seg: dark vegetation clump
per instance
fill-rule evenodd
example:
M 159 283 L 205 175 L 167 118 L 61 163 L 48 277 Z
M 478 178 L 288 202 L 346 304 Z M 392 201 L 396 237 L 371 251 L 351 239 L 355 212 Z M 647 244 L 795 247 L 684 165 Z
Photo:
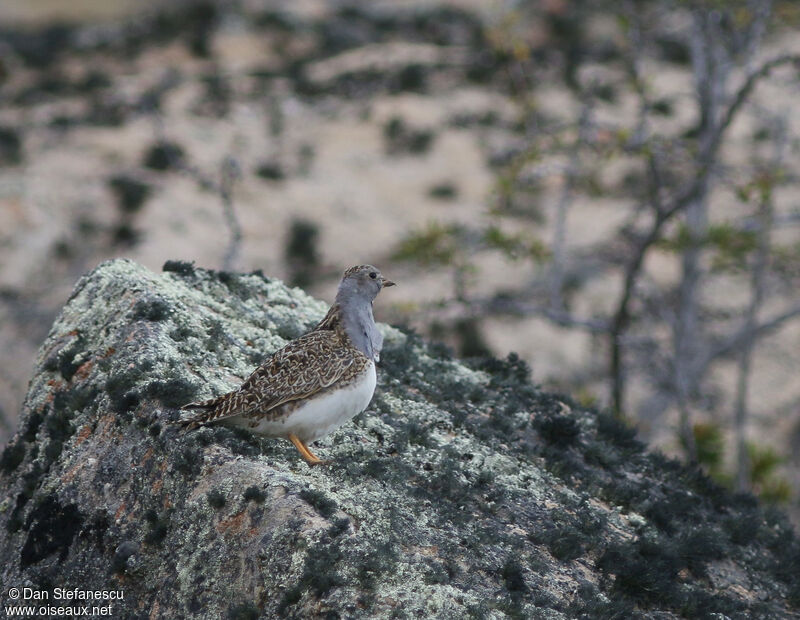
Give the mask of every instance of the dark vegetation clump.
M 168 407 L 178 408 L 192 401 L 197 393 L 197 386 L 190 381 L 184 378 L 172 378 L 174 379 L 155 380 L 149 383 L 146 388 L 144 394 L 146 398 L 154 399 L 159 401 Z
M 304 489 L 299 493 L 299 497 L 308 503 L 317 510 L 322 517 L 328 519 L 334 515 L 337 509 L 336 503 L 322 492 L 312 489 Z
M 23 155 L 22 140 L 18 131 L 10 127 L 0 126 L 0 166 L 19 165 L 23 160 Z
M 227 115 L 230 109 L 232 98 L 232 92 L 229 81 L 226 77 L 215 72 L 202 78 L 202 82 L 204 85 L 204 91 L 201 100 L 195 108 L 197 113 L 211 116 L 221 118 Z
M 43 415 L 39 411 L 34 411 L 29 415 L 25 424 L 25 429 L 22 435 L 22 439 L 26 442 L 30 443 L 35 441 L 39 429 L 44 419 Z
M 146 377 L 146 373 L 150 370 L 147 363 L 143 362 L 139 366 L 133 365 L 120 370 L 116 374 L 111 374 L 106 378 L 105 388 L 112 410 L 118 413 L 124 413 L 129 412 L 139 404 L 141 396 L 136 386 L 140 384 Z
M 632 542 L 617 542 L 603 515 L 583 504 L 559 514 L 519 516 L 518 526 L 525 522 L 531 542 L 545 546 L 556 560 L 564 562 L 588 556 L 597 558 L 597 566 L 605 576 L 600 593 L 587 587 L 583 600 L 574 600 L 569 609 L 584 610 L 575 617 L 624 617 L 634 609 L 665 609 L 695 617 L 716 613 L 732 615 L 755 613 L 761 603 L 746 605 L 723 594 L 710 594 L 703 585 L 710 563 L 742 554 L 742 548 L 769 539 L 776 553 L 783 553 L 783 563 L 770 556 L 770 570 L 787 589 L 800 595 L 800 578 L 783 566 L 796 567 L 800 561 L 790 559 L 799 545 L 790 527 L 775 538 L 756 500 L 750 495 L 734 496 L 698 470 L 644 449 L 634 430 L 609 414 L 586 411 L 564 396 L 541 393 L 530 381 L 528 367 L 515 355 L 503 360 L 480 358 L 465 361 L 469 366 L 490 373 L 489 383 L 479 390 L 415 380 L 413 376 L 446 376 L 446 360 L 435 359 L 429 347 L 409 332 L 404 348 L 385 346 L 382 357 L 382 378 L 404 397 L 432 402 L 452 413 L 452 423 L 491 445 L 501 435 L 503 448 L 523 459 L 541 458 L 546 468 L 578 492 L 605 499 L 608 503 L 644 516 L 649 526 Z M 421 466 L 402 476 L 416 497 L 430 500 L 434 510 L 446 523 L 458 524 L 475 511 L 482 512 L 509 501 L 509 497 L 493 497 L 485 492 L 497 485 L 488 471 L 466 482 L 462 464 L 471 462 L 470 455 L 448 454 L 446 459 L 430 467 Z M 426 441 L 427 429 L 417 420 L 398 421 L 392 414 L 380 416 L 395 432 L 383 442 L 402 454 L 412 442 Z M 508 535 L 488 529 L 467 547 L 477 553 L 484 544 L 499 545 Z M 368 475 L 371 469 L 388 476 L 381 457 L 365 463 L 363 471 Z M 531 412 L 531 426 L 515 424 L 515 412 Z M 421 347 L 430 357 L 418 357 L 408 352 Z M 513 609 L 513 591 L 503 606 Z M 461 512 L 447 510 L 447 506 L 462 506 Z
M 427 152 L 431 147 L 435 136 L 432 131 L 425 129 L 417 129 L 410 127 L 401 117 L 392 117 L 384 127 L 384 137 L 387 153 L 394 155 L 406 154 L 419 155 Z
M 179 450 L 174 453 L 173 462 L 174 468 L 189 478 L 195 478 L 201 471 L 203 459 L 202 452 L 195 447 L 190 445 Z
M 229 428 L 222 425 L 212 425 L 210 428 L 214 442 L 220 443 L 226 447 L 234 454 L 249 457 L 254 457 L 260 455 L 262 451 L 258 436 L 245 429 L 239 428 Z
M 598 436 L 609 441 L 617 447 L 621 449 L 639 452 L 644 449 L 644 444 L 636 438 L 637 431 L 634 427 L 626 424 L 607 412 L 599 412 L 596 416 L 596 425 Z
M 162 267 L 162 271 L 167 272 L 172 272 L 182 276 L 189 276 L 194 275 L 195 271 L 194 262 L 174 260 L 167 260 Z
M 617 544 L 610 546 L 597 562 L 598 568 L 607 575 L 613 575 L 613 589 L 616 593 L 644 603 L 667 602 L 671 605 L 680 604 L 678 584 L 678 574 L 681 568 L 681 561 L 673 545 L 663 538 L 640 538 L 630 543 Z
M 454 327 L 454 331 L 459 343 L 459 356 L 468 358 L 471 357 L 485 357 L 491 354 L 490 348 L 481 328 L 480 322 L 474 318 L 465 318 L 457 320 Z
M 302 218 L 294 218 L 291 223 L 286 239 L 284 251 L 284 256 L 291 274 L 289 282 L 291 286 L 307 287 L 315 278 L 320 262 L 318 253 L 319 227 L 316 223 Z
M 455 185 L 449 182 L 445 182 L 434 185 L 430 188 L 427 194 L 432 198 L 443 201 L 450 201 L 456 199 L 458 195 L 458 191 Z
M 217 273 L 219 280 L 227 287 L 228 291 L 243 301 L 250 299 L 257 294 L 252 285 L 246 278 L 240 274 L 222 271 Z
M 252 602 L 247 602 L 243 603 L 240 603 L 231 607 L 227 616 L 228 620 L 257 620 L 262 617 L 262 614 L 258 607 Z
M 152 509 L 145 512 L 145 519 L 148 524 L 148 531 L 144 538 L 145 543 L 152 545 L 160 546 L 163 541 L 166 537 L 169 527 L 169 517 L 168 513 L 160 515 Z
M 389 571 L 395 565 L 397 558 L 395 548 L 391 543 L 387 543 L 379 545 L 375 548 L 364 554 L 360 554 L 356 560 L 357 570 L 357 576 L 359 583 L 363 589 L 370 591 L 374 590 L 377 578 L 381 575 Z
M 502 577 L 507 590 L 513 594 L 519 595 L 527 592 L 528 588 L 525 582 L 524 576 L 524 572 L 518 561 L 513 558 L 509 558 L 505 563 L 502 569 Z
M 215 3 L 209 0 L 202 0 L 188 5 L 182 18 L 185 22 L 182 29 L 184 33 L 188 33 L 188 47 L 193 54 L 200 58 L 210 58 L 212 50 L 212 40 L 219 18 L 219 11 Z
M 69 25 L 61 23 L 50 25 L 40 30 L 31 32 L 21 30 L 17 32 L 6 33 L 7 38 L 13 49 L 22 59 L 27 66 L 34 69 L 47 69 L 62 54 L 71 48 L 75 29 Z
M 270 181 L 282 181 L 286 175 L 283 168 L 279 162 L 271 161 L 261 163 L 256 169 L 256 174 L 261 178 Z
M 539 433 L 543 440 L 560 448 L 565 448 L 576 443 L 580 435 L 580 428 L 576 419 L 570 415 L 546 414 L 537 416 L 534 421 L 534 426 Z
M 220 509 L 224 507 L 226 503 L 226 498 L 223 492 L 218 489 L 213 489 L 206 494 L 209 505 L 216 509 Z
M 569 524 L 564 525 L 556 524 L 531 533 L 530 539 L 537 544 L 545 544 L 552 555 L 557 559 L 563 561 L 569 561 L 582 556 L 591 541 L 591 532 L 583 532 L 574 526 Z
M 162 321 L 169 317 L 172 312 L 170 304 L 164 299 L 151 297 L 142 299 L 136 302 L 133 309 L 132 320 L 144 320 L 154 322 Z
M 115 196 L 119 209 L 124 213 L 131 214 L 139 211 L 146 200 L 150 196 L 151 189 L 149 185 L 133 177 L 126 175 L 114 175 L 109 180 L 109 185 Z
M 177 170 L 183 165 L 184 159 L 184 151 L 178 144 L 170 142 L 163 141 L 152 145 L 146 153 L 143 160 L 143 165 L 148 168 L 158 171 Z
M 0 456 L 0 470 L 8 474 L 14 472 L 23 461 L 26 453 L 25 443 L 22 440 L 7 444 Z
M 50 371 L 59 370 L 61 375 L 66 381 L 70 381 L 83 361 L 77 361 L 80 353 L 84 352 L 86 345 L 85 339 L 82 335 L 78 334 L 68 344 L 57 350 L 54 354 L 50 354 L 44 363 L 44 369 Z
M 112 229 L 112 237 L 111 241 L 114 246 L 129 247 L 135 246 L 142 239 L 142 232 L 134 227 L 132 223 L 126 221 L 118 224 Z
M 63 562 L 76 535 L 81 529 L 83 522 L 83 517 L 75 504 L 62 505 L 56 495 L 50 493 L 41 502 L 36 505 L 26 519 L 24 527 L 27 531 L 27 535 L 20 553 L 20 565 L 25 568 L 50 556 L 57 553 L 59 562 Z
M 334 588 L 342 586 L 345 582 L 337 570 L 339 564 L 344 558 L 338 541 L 330 541 L 329 537 L 324 537 L 322 541 L 309 549 L 306 555 L 304 569 L 297 583 L 287 590 L 278 608 L 279 614 L 284 615 L 287 608 L 299 602 L 305 592 L 310 592 L 318 597 L 322 597 Z
M 246 489 L 243 495 L 245 501 L 253 501 L 257 503 L 263 503 L 266 499 L 266 493 L 262 489 L 257 486 L 253 485 Z

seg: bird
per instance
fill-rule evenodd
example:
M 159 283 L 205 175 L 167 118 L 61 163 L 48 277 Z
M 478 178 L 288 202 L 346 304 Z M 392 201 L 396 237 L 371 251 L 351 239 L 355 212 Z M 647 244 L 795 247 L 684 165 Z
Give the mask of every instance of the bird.
M 331 464 L 312 453 L 307 445 L 329 434 L 367 408 L 376 387 L 376 363 L 380 360 L 383 338 L 374 321 L 373 302 L 383 288 L 396 285 L 372 265 L 357 265 L 345 271 L 338 287 L 334 302 L 323 319 L 310 331 L 271 354 L 237 389 L 212 399 L 189 403 L 180 408 L 195 412 L 180 421 L 187 430 L 217 422 L 250 430 L 259 435 L 289 439 L 309 466 Z

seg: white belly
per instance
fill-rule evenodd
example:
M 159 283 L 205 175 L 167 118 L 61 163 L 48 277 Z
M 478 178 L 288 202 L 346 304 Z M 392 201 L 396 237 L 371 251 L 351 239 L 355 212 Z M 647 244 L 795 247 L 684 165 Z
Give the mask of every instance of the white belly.
M 287 437 L 290 432 L 308 444 L 329 434 L 361 412 L 367 407 L 373 395 L 376 384 L 376 371 L 374 362 L 370 362 L 363 374 L 348 386 L 312 398 L 287 415 L 275 420 L 262 419 L 256 426 L 247 425 L 253 432 L 274 437 Z

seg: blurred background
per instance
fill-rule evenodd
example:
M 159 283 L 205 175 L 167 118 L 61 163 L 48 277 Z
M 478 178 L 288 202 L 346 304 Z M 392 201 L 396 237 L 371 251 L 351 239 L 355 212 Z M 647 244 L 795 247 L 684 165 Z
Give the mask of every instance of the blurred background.
M 194 261 L 198 267 L 240 271 L 263 270 L 330 302 L 343 269 L 370 261 L 400 285 L 375 308 L 378 319 L 408 326 L 463 356 L 519 354 L 543 389 L 565 392 L 578 404 L 608 408 L 638 427 L 642 438 L 669 454 L 700 462 L 717 480 L 798 512 L 800 492 L 800 207 L 798 203 L 800 8 L 795 1 L 759 0 L 322 1 L 4 0 L 0 5 L 0 446 L 12 435 L 37 350 L 79 276 L 109 257 L 128 257 L 158 272 L 167 259 Z

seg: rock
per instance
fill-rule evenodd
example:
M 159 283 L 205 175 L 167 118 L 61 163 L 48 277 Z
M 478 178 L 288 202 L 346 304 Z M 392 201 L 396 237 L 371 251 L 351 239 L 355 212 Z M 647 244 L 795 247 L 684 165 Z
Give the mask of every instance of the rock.
M 0 575 L 5 606 L 9 587 L 49 593 L 48 605 L 70 604 L 54 600 L 56 589 L 118 593 L 121 597 L 89 604 L 112 606 L 112 617 L 474 617 L 558 618 L 643 617 L 789 617 L 800 611 L 800 545 L 780 513 L 762 508 L 752 496 L 732 496 L 698 472 L 644 449 L 629 429 L 607 415 L 581 409 L 565 397 L 544 393 L 529 381 L 527 368 L 517 359 L 460 362 L 414 336 L 386 326 L 378 389 L 369 409 L 318 446 L 319 454 L 336 462 L 329 468 L 308 468 L 291 444 L 217 426 L 186 432 L 175 425 L 180 404 L 234 388 L 264 356 L 314 325 L 328 306 L 263 275 L 213 272 L 171 260 L 159 276 L 125 259 L 106 262 L 80 280 L 41 349 L 16 434 L 0 459 Z

